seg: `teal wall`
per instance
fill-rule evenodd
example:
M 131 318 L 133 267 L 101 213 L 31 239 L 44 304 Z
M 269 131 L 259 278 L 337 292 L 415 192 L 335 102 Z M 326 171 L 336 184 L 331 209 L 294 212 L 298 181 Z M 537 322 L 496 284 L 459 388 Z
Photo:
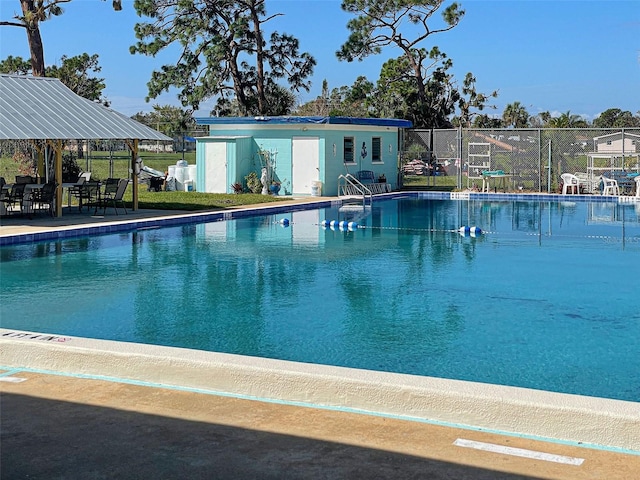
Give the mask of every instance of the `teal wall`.
M 337 196 L 338 176 L 347 173 L 355 174 L 358 170 L 371 170 L 377 175 L 384 174 L 393 188 L 397 188 L 398 129 L 389 127 L 352 128 L 348 125 L 344 125 L 338 130 L 325 128 L 311 124 L 298 124 L 277 128 L 258 128 L 251 124 L 231 128 L 227 125 L 210 125 L 210 135 L 223 138 L 234 146 L 233 155 L 228 147 L 228 185 L 236 181 L 244 183 L 244 177 L 254 170 L 260 177 L 262 164 L 258 154 L 259 149 L 271 152 L 275 157 L 274 177 L 283 184 L 279 195 L 291 194 L 292 162 L 292 138 L 306 136 L 319 138 L 319 159 L 320 179 L 323 183 L 323 196 Z M 344 164 L 343 137 L 354 137 L 354 163 Z M 381 162 L 372 163 L 372 137 L 381 137 Z M 210 138 L 198 139 L 196 158 L 198 163 L 204 161 L 204 148 L 199 144 L 210 140 Z M 198 184 L 196 188 L 202 191 L 199 186 L 204 180 L 204 167 L 198 166 Z M 366 142 L 367 154 L 366 158 L 361 157 L 362 142 Z

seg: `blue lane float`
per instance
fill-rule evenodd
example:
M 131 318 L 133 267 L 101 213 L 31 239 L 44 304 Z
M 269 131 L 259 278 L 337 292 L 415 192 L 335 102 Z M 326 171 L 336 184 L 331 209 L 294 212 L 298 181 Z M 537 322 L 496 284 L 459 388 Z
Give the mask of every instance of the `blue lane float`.
M 481 231 L 480 227 L 474 226 L 463 226 L 458 229 L 461 236 L 477 236 L 482 234 L 482 229 Z
M 323 228 L 330 228 L 333 230 L 337 229 L 343 231 L 347 230 L 352 231 L 358 229 L 359 225 L 355 222 L 351 221 L 346 221 L 328 220 L 324 219 L 320 224 Z
M 279 221 L 280 225 L 284 227 L 288 227 L 290 223 L 290 222 L 288 218 L 284 218 Z

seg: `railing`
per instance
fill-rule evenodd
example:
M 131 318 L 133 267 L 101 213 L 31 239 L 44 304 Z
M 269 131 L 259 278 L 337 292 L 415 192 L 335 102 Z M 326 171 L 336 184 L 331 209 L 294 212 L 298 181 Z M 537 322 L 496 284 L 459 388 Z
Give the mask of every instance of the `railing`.
M 370 205 L 372 201 L 372 191 L 360 182 L 357 178 L 350 174 L 338 176 L 338 194 L 339 198 L 355 198 L 362 199 L 363 205 L 367 205 L 367 199 Z

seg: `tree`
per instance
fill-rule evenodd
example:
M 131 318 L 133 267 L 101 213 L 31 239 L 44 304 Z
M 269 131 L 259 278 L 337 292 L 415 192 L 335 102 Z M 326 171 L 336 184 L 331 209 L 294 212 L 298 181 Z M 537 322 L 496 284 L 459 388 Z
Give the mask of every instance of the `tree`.
M 297 115 L 341 116 L 358 117 L 370 117 L 372 113 L 371 99 L 374 95 L 374 85 L 363 76 L 359 76 L 351 87 L 345 86 L 332 89 L 330 93 L 327 81 L 323 80 L 323 87 L 321 95 L 315 99 L 299 107 L 296 111 Z
M 182 135 L 189 130 L 195 125 L 195 121 L 192 116 L 192 112 L 188 110 L 184 110 L 178 107 L 167 105 L 162 106 L 157 104 L 153 106 L 153 111 L 148 113 L 139 112 L 131 117 L 133 119 L 170 137 L 176 137 Z
M 275 32 L 265 39 L 263 29 L 264 24 L 281 14 L 266 15 L 265 0 L 135 0 L 134 6 L 138 14 L 152 18 L 153 23 L 140 23 L 134 26 L 138 42 L 130 48 L 130 52 L 153 56 L 171 45 L 180 47 L 180 55 L 175 65 L 163 65 L 159 71 L 154 71 L 148 84 L 148 98 L 153 98 L 172 87 L 180 89 L 179 98 L 183 106 L 198 110 L 200 102 L 213 97 L 218 97 L 218 113 L 236 107 L 242 115 L 263 115 L 275 110 L 280 111 L 290 100 L 290 92 L 276 86 L 280 80 L 285 80 L 293 91 L 309 90 L 309 79 L 316 62 L 309 53 L 299 53 L 299 41 L 292 36 Z
M 470 127 L 473 118 L 480 113 L 471 111 L 471 109 L 476 109 L 479 111 L 483 111 L 489 99 L 490 98 L 494 98 L 498 96 L 498 92 L 494 91 L 487 95 L 482 93 L 477 92 L 475 87 L 476 79 L 470 72 L 466 74 L 461 94 L 458 101 L 459 115 L 459 125 L 466 127 Z M 490 106 L 490 108 L 497 108 L 494 106 Z
M 416 128 L 449 128 L 453 125 L 447 118 L 454 113 L 456 104 L 461 98 L 448 71 L 452 66 L 451 60 L 435 46 L 431 51 L 427 52 L 423 49 L 415 49 L 410 53 L 421 58 L 417 61 L 424 70 L 421 76 L 423 82 L 422 89 L 418 88 L 412 61 L 405 56 L 389 60 L 383 65 L 376 87 L 376 92 L 370 101 L 375 107 L 376 115 L 385 117 L 410 119 Z M 431 60 L 430 64 L 426 65 L 426 59 Z M 427 71 L 432 72 L 428 76 Z
M 588 126 L 588 122 L 578 115 L 573 115 L 568 111 L 562 114 L 558 117 L 552 117 L 549 119 L 548 126 L 555 128 L 583 128 Z
M 395 46 L 403 52 L 401 59 L 402 65 L 396 65 L 392 67 L 404 71 L 403 80 L 412 78 L 414 83 L 414 101 L 418 103 L 417 119 L 423 119 L 434 104 L 433 91 L 429 91 L 429 87 L 438 86 L 436 96 L 440 102 L 443 98 L 441 88 L 443 84 L 439 81 L 435 84 L 430 84 L 425 77 L 427 70 L 423 64 L 428 59 L 433 59 L 443 54 L 433 48 L 430 52 L 417 46 L 431 35 L 450 30 L 456 26 L 465 14 L 455 2 L 448 6 L 442 13 L 443 22 L 439 28 L 431 28 L 428 23 L 443 4 L 444 0 L 399 0 L 391 1 L 369 0 L 343 0 L 341 7 L 344 11 L 357 15 L 346 24 L 351 33 L 347 40 L 336 54 L 339 59 L 351 62 L 356 59 L 362 60 L 370 55 L 381 53 L 384 47 Z M 411 30 L 417 29 L 419 33 L 413 38 L 404 35 L 403 29 L 408 22 Z M 434 73 L 445 74 L 447 66 L 442 70 L 436 70 Z
M 45 65 L 44 52 L 40 30 L 40 22 L 50 19 L 51 17 L 61 15 L 63 11 L 61 4 L 68 3 L 73 0 L 19 0 L 21 8 L 22 15 L 14 15 L 13 21 L 0 21 L 0 26 L 13 26 L 25 29 L 31 57 L 30 59 L 32 74 L 41 77 L 46 75 Z M 122 9 L 121 0 L 112 0 L 113 9 L 117 11 Z
M 92 77 L 91 74 L 100 72 L 101 68 L 98 63 L 98 54 L 90 55 L 84 53 L 73 57 L 68 57 L 64 55 L 61 58 L 61 67 L 54 65 L 46 68 L 46 76 L 58 78 L 69 88 L 76 94 L 93 101 L 99 101 L 107 107 L 110 103 L 102 96 L 102 92 L 106 86 L 103 78 Z
M 636 127 L 640 127 L 640 116 L 634 117 L 632 113 L 628 111 L 623 111 L 617 108 L 611 108 L 601 113 L 598 117 L 594 119 L 593 124 L 595 127 L 602 128 L 615 128 Z
M 502 116 L 503 122 L 506 127 L 525 128 L 529 126 L 529 114 L 526 109 L 521 103 L 516 101 L 516 102 L 507 105 L 504 110 Z
M 32 66 L 30 62 L 25 60 L 21 57 L 17 57 L 9 56 L 4 60 L 0 61 L 0 73 L 18 75 L 25 75 L 29 74 L 32 70 Z
M 307 116 L 325 116 L 329 115 L 330 102 L 329 95 L 329 88 L 328 81 L 324 78 L 322 85 L 322 90 L 321 95 L 310 101 L 298 107 L 296 111 L 296 115 Z
M 497 129 L 503 127 L 503 123 L 500 118 L 496 118 L 490 117 L 485 114 L 478 114 L 474 119 L 472 124 L 473 128 L 486 128 Z
M 530 117 L 529 122 L 531 127 L 538 128 L 542 128 L 547 126 L 551 118 L 552 118 L 550 112 L 544 111 L 536 115 Z

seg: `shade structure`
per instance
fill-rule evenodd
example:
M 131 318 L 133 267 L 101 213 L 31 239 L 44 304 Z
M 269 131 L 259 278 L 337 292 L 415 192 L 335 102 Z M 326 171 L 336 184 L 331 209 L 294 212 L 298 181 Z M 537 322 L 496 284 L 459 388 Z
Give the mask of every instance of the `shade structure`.
M 130 139 L 164 141 L 171 141 L 171 138 L 116 111 L 77 95 L 56 78 L 50 78 L 1 74 L 0 79 L 0 140 L 57 140 L 80 139 Z
M 172 141 L 172 138 L 105 106 L 77 95 L 56 78 L 50 78 L 1 74 L 0 79 L 0 140 L 21 140 L 45 142 L 54 147 L 58 159 L 56 163 L 56 178 L 60 179 L 62 175 L 61 158 L 62 143 L 68 140 L 125 140 L 131 149 L 133 160 L 137 155 L 137 145 L 139 140 Z M 137 210 L 138 196 L 137 174 L 133 172 L 133 209 Z M 56 199 L 56 216 L 62 215 L 62 188 L 59 184 Z

